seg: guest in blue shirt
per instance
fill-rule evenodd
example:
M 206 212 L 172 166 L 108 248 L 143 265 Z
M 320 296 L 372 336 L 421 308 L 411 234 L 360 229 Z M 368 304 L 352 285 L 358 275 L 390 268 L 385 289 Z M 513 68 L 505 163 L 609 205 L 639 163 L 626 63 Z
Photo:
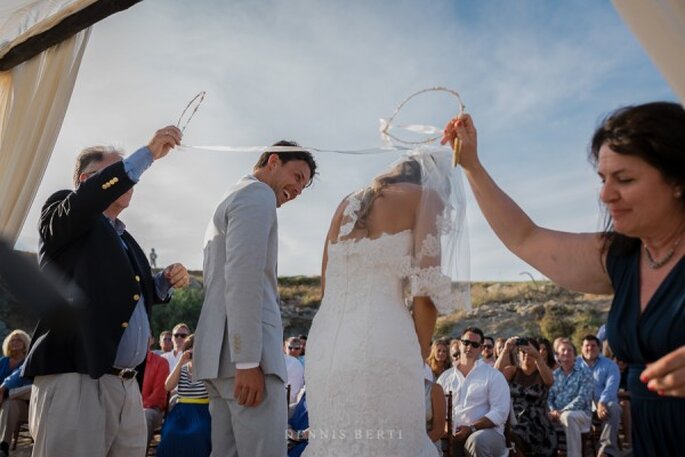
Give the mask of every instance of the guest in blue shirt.
M 552 421 L 561 424 L 564 428 L 566 434 L 567 452 L 567 457 L 581 457 L 582 452 L 581 439 L 581 433 L 589 431 L 591 424 L 591 405 L 593 389 L 593 381 L 591 372 L 582 362 L 576 363 L 576 348 L 568 338 L 562 338 L 555 341 L 557 359 L 560 367 L 553 371 L 554 381 L 548 396 L 549 416 Z
M 9 391 L 29 383 L 21 378 L 20 374 L 30 343 L 30 336 L 22 330 L 13 330 L 4 340 L 2 346 L 3 356 L 0 361 L 0 457 L 7 457 L 9 453 L 9 445 L 14 431 L 20 421 L 28 420 L 28 397 L 14 398 L 9 398 Z
M 620 383 L 620 371 L 618 365 L 610 359 L 600 355 L 600 340 L 595 335 L 586 335 L 583 340 L 581 350 L 581 356 L 577 359 L 591 371 L 594 383 L 593 400 L 593 405 L 598 418 L 602 421 L 602 431 L 600 441 L 600 454 L 611 456 L 621 455 L 618 445 L 618 430 L 621 417 L 621 409 L 618 399 L 618 391 Z

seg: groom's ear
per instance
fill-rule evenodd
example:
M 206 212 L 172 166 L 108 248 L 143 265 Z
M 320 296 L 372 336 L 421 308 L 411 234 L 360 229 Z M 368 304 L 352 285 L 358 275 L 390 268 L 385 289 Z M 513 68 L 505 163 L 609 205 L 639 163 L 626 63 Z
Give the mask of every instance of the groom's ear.
M 274 153 L 275 154 L 271 154 L 267 160 L 267 165 L 271 168 L 278 166 L 281 162 L 279 155 Z

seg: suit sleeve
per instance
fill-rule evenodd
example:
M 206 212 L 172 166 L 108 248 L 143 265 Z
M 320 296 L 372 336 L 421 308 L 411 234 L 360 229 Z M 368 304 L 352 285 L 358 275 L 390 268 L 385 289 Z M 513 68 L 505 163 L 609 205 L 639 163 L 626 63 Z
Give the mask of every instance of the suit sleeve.
M 265 275 L 270 234 L 275 225 L 275 197 L 272 190 L 260 183 L 246 187 L 227 208 L 226 221 L 226 244 L 225 289 L 227 323 L 231 360 L 235 363 L 252 363 L 262 361 L 262 305 L 264 297 Z

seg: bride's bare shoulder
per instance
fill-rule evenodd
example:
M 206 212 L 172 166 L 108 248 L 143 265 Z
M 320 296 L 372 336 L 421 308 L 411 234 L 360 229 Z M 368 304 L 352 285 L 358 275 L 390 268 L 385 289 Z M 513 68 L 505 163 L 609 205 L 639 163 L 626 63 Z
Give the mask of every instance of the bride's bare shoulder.
M 396 183 L 389 185 L 383 189 L 383 196 L 392 199 L 403 200 L 405 204 L 418 203 L 422 194 L 422 190 L 421 186 L 417 184 L 403 182 L 405 183 Z

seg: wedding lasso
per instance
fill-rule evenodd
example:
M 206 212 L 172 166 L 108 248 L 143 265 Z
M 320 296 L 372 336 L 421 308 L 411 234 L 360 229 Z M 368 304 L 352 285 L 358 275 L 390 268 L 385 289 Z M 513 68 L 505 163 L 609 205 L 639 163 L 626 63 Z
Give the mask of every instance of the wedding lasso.
M 394 150 L 406 150 L 437 141 L 441 138 L 443 130 L 435 126 L 415 124 L 399 125 L 393 125 L 394 120 L 405 105 L 413 98 L 428 92 L 446 92 L 456 97 L 459 103 L 459 116 L 465 112 L 465 106 L 458 92 L 448 88 L 439 86 L 420 90 L 410 95 L 398 105 L 388 120 L 380 119 L 380 133 L 383 144 L 381 147 L 349 150 L 342 150 L 326 149 L 308 146 L 291 147 L 285 146 L 254 146 L 242 147 L 220 146 L 196 146 L 180 145 L 184 149 L 190 149 L 225 152 L 262 152 L 266 150 L 281 152 L 296 151 L 304 149 L 322 153 L 331 153 L 361 155 L 376 154 Z M 206 95 L 206 91 L 201 91 L 186 105 L 177 122 L 177 126 L 183 133 L 203 102 Z M 436 135 L 420 141 L 408 141 L 389 132 L 394 129 L 401 129 L 417 134 Z M 458 165 L 461 146 L 460 138 L 455 138 L 453 149 L 453 166 Z M 189 111 L 190 113 L 181 128 L 182 121 Z

